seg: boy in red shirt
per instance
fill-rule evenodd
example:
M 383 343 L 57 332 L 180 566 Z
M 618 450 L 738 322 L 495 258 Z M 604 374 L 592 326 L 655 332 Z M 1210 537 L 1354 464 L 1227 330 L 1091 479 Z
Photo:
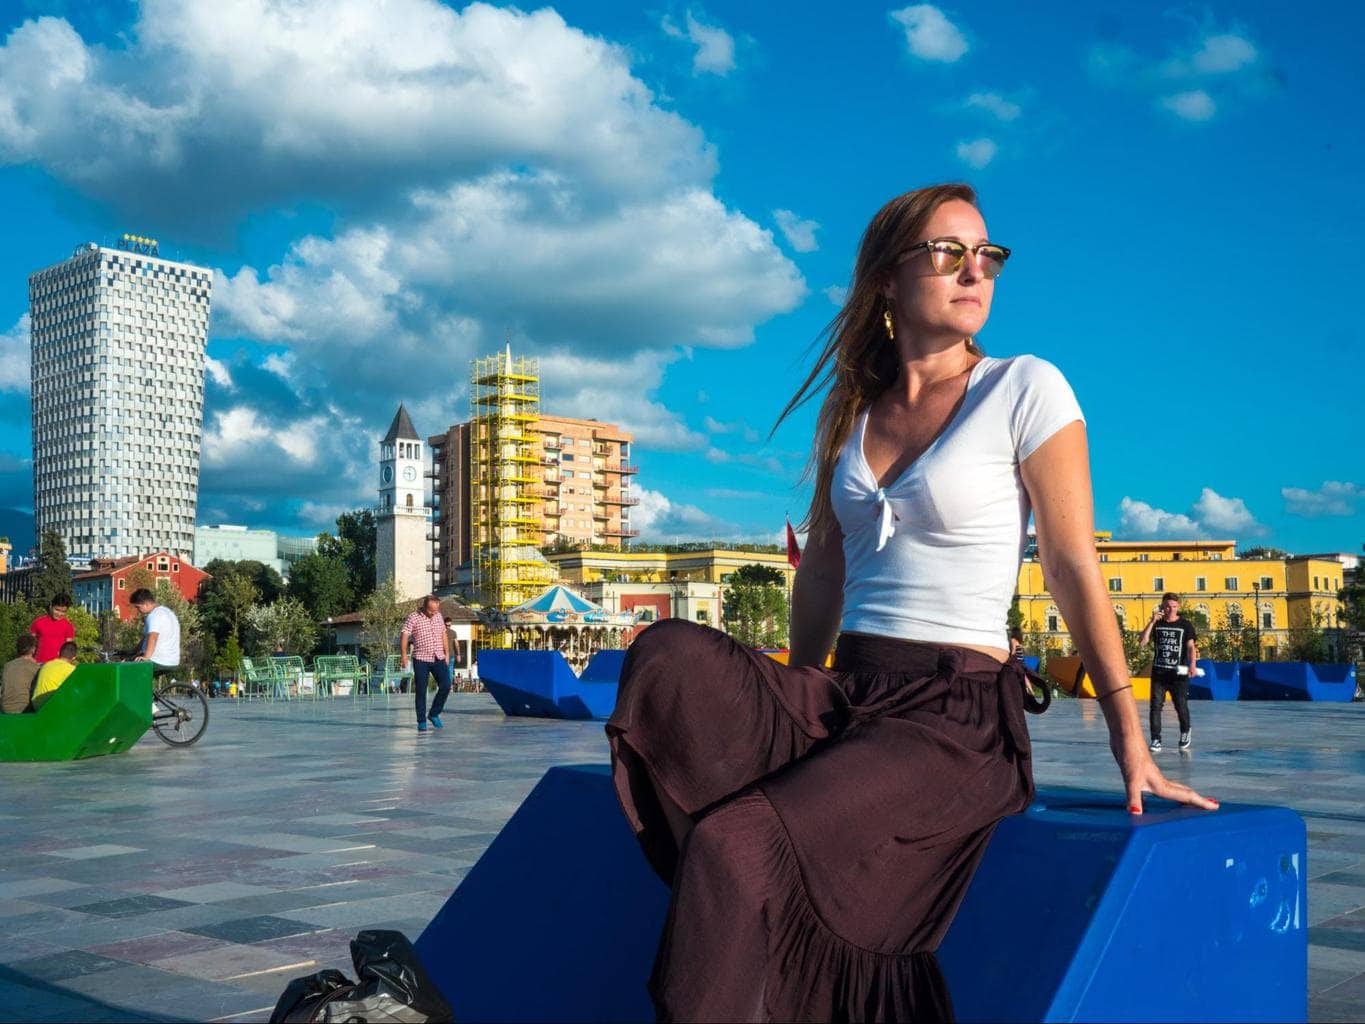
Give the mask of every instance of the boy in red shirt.
M 56 594 L 50 602 L 48 612 L 35 618 L 30 627 L 30 632 L 37 640 L 37 647 L 33 657 L 40 664 L 57 658 L 63 643 L 75 640 L 74 624 L 66 616 L 72 602 L 69 594 Z

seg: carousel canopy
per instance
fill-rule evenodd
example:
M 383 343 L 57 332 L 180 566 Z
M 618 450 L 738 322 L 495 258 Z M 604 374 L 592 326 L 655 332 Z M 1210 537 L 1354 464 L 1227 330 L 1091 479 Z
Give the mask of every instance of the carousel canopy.
M 619 627 L 634 625 L 634 616 L 632 612 L 614 613 L 574 593 L 562 585 L 554 585 L 537 597 L 513 608 L 506 614 L 510 625 L 596 626 Z

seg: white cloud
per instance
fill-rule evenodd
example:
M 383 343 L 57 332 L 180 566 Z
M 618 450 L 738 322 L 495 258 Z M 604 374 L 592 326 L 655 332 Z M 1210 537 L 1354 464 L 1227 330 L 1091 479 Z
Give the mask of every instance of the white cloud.
M 829 285 L 821 291 L 834 306 L 842 307 L 846 300 L 848 295 L 848 287 L 840 285 Z
M 1142 54 L 1128 47 L 1114 44 L 1099 44 L 1091 47 L 1086 60 L 1093 75 L 1110 86 L 1152 96 L 1159 107 L 1184 120 L 1199 123 L 1211 121 L 1224 105 L 1230 105 L 1238 99 L 1265 93 L 1264 77 L 1257 73 L 1262 64 L 1260 52 L 1254 42 L 1240 31 L 1209 30 L 1199 34 L 1182 45 L 1170 45 L 1164 58 Z
M 229 390 L 233 387 L 232 377 L 227 365 L 223 362 L 210 356 L 205 357 L 205 369 L 211 381 L 221 387 Z
M 1187 539 L 1196 537 L 1200 531 L 1199 523 L 1184 514 L 1171 513 L 1141 501 L 1125 496 L 1120 503 L 1121 518 L 1119 532 L 1126 537 L 1160 537 L 1172 539 Z
M 685 15 L 685 28 L 680 28 L 669 18 L 663 18 L 662 25 L 664 32 L 674 38 L 685 39 L 697 47 L 693 59 L 693 70 L 695 74 L 708 73 L 720 76 L 727 75 L 736 68 L 734 39 L 728 32 L 717 26 L 701 22 L 692 11 L 688 10 Z
M 1161 98 L 1163 107 L 1184 120 L 1199 122 L 1210 120 L 1216 113 L 1216 104 L 1208 93 L 1201 89 L 1183 92 Z
M 1020 105 L 994 92 L 978 92 L 969 96 L 965 102 L 966 107 L 985 111 L 1000 121 L 1005 122 L 1011 122 L 1017 119 L 1022 111 Z
M 413 398 L 441 384 L 424 369 L 434 357 L 456 368 L 505 331 L 542 352 L 567 348 L 585 356 L 619 356 L 625 350 L 671 350 L 674 346 L 735 347 L 751 342 L 755 324 L 797 305 L 806 292 L 804 281 L 765 231 L 703 190 L 687 190 L 620 205 L 592 202 L 565 179 L 541 174 L 504 172 L 443 190 L 418 193 L 384 222 L 348 228 L 332 239 L 310 236 L 295 243 L 282 262 L 263 271 L 250 267 L 215 278 L 215 329 L 291 346 L 297 357 L 294 372 L 355 380 L 359 372 L 372 384 L 405 384 Z
M 709 433 L 726 435 L 733 434 L 741 438 L 747 443 L 756 444 L 761 441 L 761 434 L 742 419 L 732 422 L 721 421 L 707 414 L 703 420 L 703 426 Z
M 660 384 L 667 366 L 678 358 L 678 353 L 639 352 L 629 357 L 592 356 L 577 352 L 559 350 L 538 356 L 542 391 L 541 411 L 551 414 L 616 423 L 633 434 L 637 445 L 651 451 L 697 451 L 707 445 L 705 436 L 691 429 L 683 417 L 651 397 Z
M 1191 539 L 1232 536 L 1233 538 L 1265 535 L 1269 531 L 1256 520 L 1242 499 L 1224 497 L 1206 486 L 1188 513 L 1173 513 L 1127 496 L 1120 503 L 1120 534 L 1127 537 L 1144 538 Z
M 268 0 L 145 0 L 126 46 L 89 47 L 66 20 L 48 17 L 25 22 L 11 33 L 0 52 L 0 163 L 38 163 L 57 178 L 113 205 L 183 231 L 206 221 L 226 222 L 232 213 L 307 196 L 381 204 L 410 188 L 526 163 L 592 183 L 594 195 L 637 196 L 680 184 L 701 185 L 715 175 L 715 155 L 695 126 L 656 105 L 652 92 L 632 75 L 626 50 L 571 27 L 551 8 L 528 13 L 475 3 L 458 12 L 434 0 L 293 0 L 287 4 Z M 716 44 L 709 42 L 704 60 L 719 67 Z
M 243 401 L 210 415 L 204 427 L 201 488 L 220 496 L 228 495 L 238 499 L 293 498 L 305 494 L 313 501 L 330 500 L 351 507 L 373 499 L 368 486 L 376 456 L 376 440 L 383 428 L 376 422 L 367 422 L 330 405 L 301 416 L 276 416 Z
M 990 138 L 980 138 L 972 141 L 961 141 L 957 144 L 956 153 L 959 160 L 976 169 L 983 168 L 993 161 L 998 152 L 998 145 Z
M 1212 34 L 1204 36 L 1197 50 L 1189 57 L 1174 57 L 1165 67 L 1166 73 L 1174 75 L 1219 75 L 1236 73 L 1255 64 L 1259 56 L 1256 45 L 1245 37 L 1234 32 Z
M 1281 488 L 1287 514 L 1309 518 L 1350 516 L 1355 514 L 1358 503 L 1365 499 L 1365 487 L 1352 482 L 1338 481 L 1325 481 L 1317 490 L 1291 487 Z
M 30 332 L 30 314 L 24 313 L 9 330 L 0 335 L 0 392 L 10 391 L 27 393 L 31 385 L 30 362 L 31 353 Z
M 703 454 L 707 461 L 717 465 L 726 465 L 730 464 L 741 465 L 776 476 L 785 476 L 785 466 L 781 459 L 773 455 L 762 452 L 731 452 L 711 445 Z
M 803 253 L 815 251 L 819 248 L 815 235 L 820 226 L 815 220 L 802 219 L 788 209 L 776 209 L 774 213 L 774 218 L 787 242 L 795 251 Z
M 1192 510 L 1206 529 L 1236 536 L 1257 536 L 1266 534 L 1269 530 L 1257 521 L 1241 498 L 1226 498 L 1206 486 L 1202 491 Z
M 632 511 L 631 526 L 639 531 L 641 540 L 661 543 L 713 539 L 736 539 L 744 532 L 734 524 L 711 515 L 694 505 L 673 502 L 661 492 L 636 485 L 632 492 L 640 502 Z
M 928 4 L 918 4 L 890 12 L 890 17 L 904 27 L 907 46 L 911 54 L 921 59 L 946 63 L 951 63 L 960 59 L 968 50 L 968 44 L 964 35 L 946 16 L 939 8 Z
M 1235 72 L 1255 62 L 1259 53 L 1251 41 L 1232 32 L 1206 37 L 1202 47 L 1194 56 L 1193 61 L 1196 70 L 1205 73 L 1226 73 Z

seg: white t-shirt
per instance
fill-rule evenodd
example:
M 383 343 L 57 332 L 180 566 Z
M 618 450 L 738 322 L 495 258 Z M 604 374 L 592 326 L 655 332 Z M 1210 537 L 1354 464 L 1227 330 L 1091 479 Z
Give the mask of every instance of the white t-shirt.
M 180 646 L 180 625 L 178 619 L 170 609 L 162 605 L 158 605 L 144 617 L 144 637 L 150 633 L 157 633 L 156 645 L 149 659 L 155 664 L 167 666 L 179 666 L 181 657 Z
M 1015 591 L 1031 508 L 1019 471 L 1019 464 L 1062 427 L 1084 418 L 1070 386 L 1054 365 L 1030 355 L 1005 359 L 985 358 L 971 370 L 962 406 L 929 448 L 885 489 L 879 487 L 863 453 L 867 411 L 858 416 L 835 466 L 831 498 L 843 535 L 845 573 L 842 630 L 928 642 L 1006 647 L 1007 612 Z

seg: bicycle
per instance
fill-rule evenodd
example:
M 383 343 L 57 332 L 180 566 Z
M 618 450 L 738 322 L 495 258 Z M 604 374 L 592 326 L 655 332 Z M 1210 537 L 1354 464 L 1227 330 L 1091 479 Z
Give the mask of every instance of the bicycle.
M 188 682 L 165 678 L 168 672 L 158 673 L 159 666 L 153 665 L 153 685 L 151 727 L 160 740 L 172 746 L 185 747 L 197 742 L 206 730 L 209 716 L 208 699 L 201 689 Z M 106 651 L 100 651 L 100 661 L 105 662 L 128 662 L 134 660 L 130 657 L 113 655 Z
M 172 679 L 157 687 L 154 679 L 152 714 L 152 729 L 161 740 L 171 746 L 189 746 L 196 742 L 208 727 L 209 707 L 206 695 L 193 684 Z

